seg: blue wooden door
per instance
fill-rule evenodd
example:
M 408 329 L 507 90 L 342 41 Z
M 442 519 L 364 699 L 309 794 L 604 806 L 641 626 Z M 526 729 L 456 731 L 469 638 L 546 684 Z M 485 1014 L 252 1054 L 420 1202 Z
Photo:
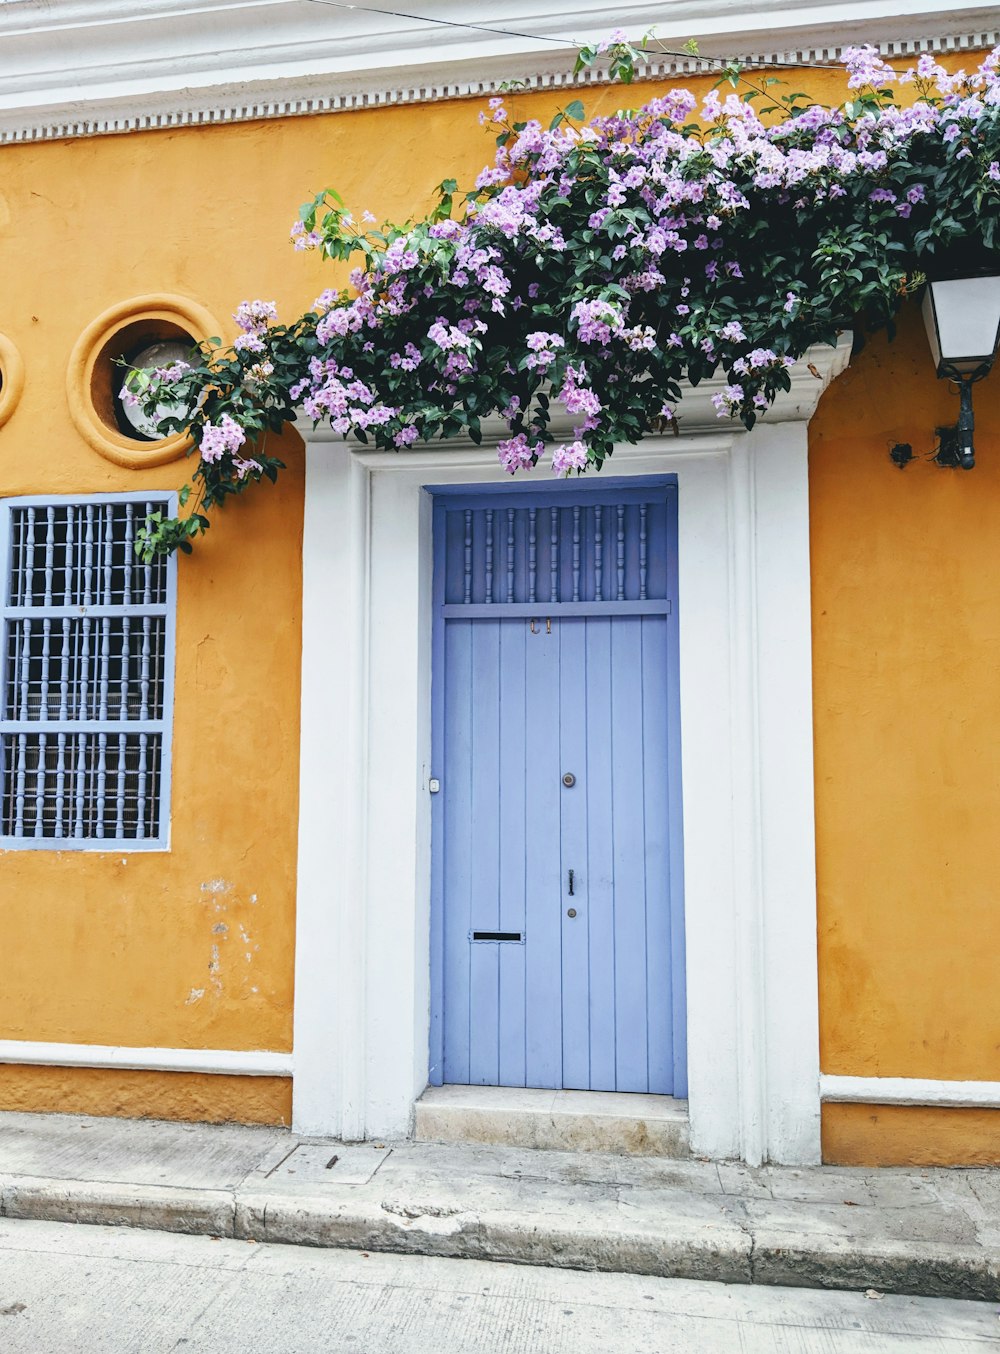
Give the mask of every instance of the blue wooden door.
M 432 1021 L 432 1080 L 439 1082 L 686 1094 L 676 686 L 675 489 L 661 482 L 612 491 L 484 493 L 473 499 L 442 493 L 436 502 L 435 778 L 434 924 L 436 956 Z

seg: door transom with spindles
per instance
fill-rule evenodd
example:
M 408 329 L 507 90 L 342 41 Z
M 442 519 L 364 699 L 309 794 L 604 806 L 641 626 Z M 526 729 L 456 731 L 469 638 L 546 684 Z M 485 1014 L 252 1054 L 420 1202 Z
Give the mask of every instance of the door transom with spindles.
M 686 1094 L 677 655 L 676 485 L 663 480 L 548 491 L 435 492 L 435 655 L 433 681 L 434 939 L 431 1080 L 441 1082 Z

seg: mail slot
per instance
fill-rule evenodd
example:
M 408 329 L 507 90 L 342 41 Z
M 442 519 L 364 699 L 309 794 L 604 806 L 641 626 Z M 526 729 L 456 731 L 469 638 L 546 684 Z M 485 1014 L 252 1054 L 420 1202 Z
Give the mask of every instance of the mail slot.
M 503 931 L 472 931 L 469 938 L 474 942 L 496 942 L 523 943 L 524 937 L 523 932 Z

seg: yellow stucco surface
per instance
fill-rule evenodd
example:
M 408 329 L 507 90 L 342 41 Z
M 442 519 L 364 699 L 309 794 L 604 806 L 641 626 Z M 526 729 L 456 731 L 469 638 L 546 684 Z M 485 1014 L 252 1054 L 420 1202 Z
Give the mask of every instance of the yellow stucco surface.
M 888 459 L 889 446 L 903 440 L 924 454 L 934 447 L 934 427 L 955 422 L 958 401 L 946 383 L 934 379 L 919 313 L 907 312 L 895 344 L 876 336 L 826 394 L 811 429 L 811 485 L 817 843 L 822 1067 L 825 1072 L 867 1076 L 1000 1080 L 1000 1002 L 996 979 L 1000 934 L 1000 833 L 1000 565 L 996 524 L 1000 516 L 1000 373 L 977 387 L 977 468 L 966 473 L 921 460 L 900 471 Z
M 810 432 L 822 1070 L 860 1075 L 1000 1079 L 1000 1017 L 995 980 L 1000 924 L 996 879 L 1000 876 L 1000 598 L 996 525 L 1000 517 L 1000 375 L 977 388 L 979 468 L 967 475 L 920 461 L 901 473 L 887 458 L 896 439 L 928 452 L 935 425 L 954 422 L 958 402 L 933 373 L 918 315 L 907 315 L 894 346 L 877 336 L 825 396 Z M 149 853 L 9 852 L 0 859 L 0 1038 L 111 1044 L 289 1050 L 292 1032 L 300 636 L 301 444 L 292 432 L 279 443 L 289 473 L 226 509 L 193 557 L 180 559 L 170 851 Z M 107 462 L 81 439 L 66 408 L 66 367 L 76 338 L 99 313 L 133 295 L 181 294 L 223 318 L 246 296 L 274 299 L 289 318 L 342 274 L 286 243 L 299 201 L 329 183 L 352 208 L 401 219 L 423 210 L 435 183 L 452 174 L 466 185 L 492 153 L 476 119 L 479 100 L 413 107 L 7 147 L 0 154 L 0 328 L 24 358 L 24 395 L 0 432 L 0 495 L 168 488 L 185 482 L 187 462 L 135 471 Z M 9 1068 L 0 1070 L 0 1106 L 88 1109 L 212 1118 L 287 1118 L 287 1081 Z M 909 1111 L 880 1115 L 877 1144 L 853 1107 L 829 1107 L 824 1117 L 826 1148 L 836 1160 L 910 1141 Z M 547 117 L 560 101 L 548 95 L 510 98 L 519 115 Z M 792 83 L 829 96 L 838 77 L 811 71 Z M 587 91 L 588 111 L 617 106 L 621 90 Z
M 164 852 L 7 852 L 2 858 L 0 1038 L 138 1046 L 289 1050 L 292 1043 L 303 471 L 301 442 L 290 432 L 277 444 L 289 472 L 226 509 L 192 557 L 179 560 L 170 851 Z M 90 447 L 70 418 L 65 379 L 76 340 L 101 313 L 133 297 L 164 293 L 186 297 L 225 321 L 224 338 L 235 336 L 230 314 L 244 297 L 275 299 L 283 318 L 299 313 L 345 274 L 291 249 L 287 234 L 301 201 L 324 186 L 333 185 L 353 208 L 401 220 L 429 205 L 434 185 L 452 173 L 469 184 L 494 149 L 477 122 L 480 99 L 411 107 L 5 147 L 0 155 L 0 331 L 24 359 L 25 389 L 0 433 L 0 495 L 116 491 L 180 486 L 190 467 L 184 460 L 139 471 L 113 464 Z M 36 1088 L 39 1108 L 54 1109 L 64 1087 L 67 1108 L 99 1103 L 121 1074 L 10 1068 L 0 1071 L 0 1104 L 28 1108 Z M 156 1073 L 127 1075 L 120 1112 L 182 1115 L 184 1077 Z M 198 1079 L 197 1117 L 242 1117 L 232 1078 Z M 549 96 L 517 96 L 518 111 L 549 117 L 557 102 Z M 248 1117 L 259 1117 L 261 1080 L 246 1079 Z M 619 93 L 602 89 L 587 100 L 591 108 L 618 106 Z M 285 1082 L 271 1102 L 275 1119 L 284 1115 Z
M 830 1104 L 823 1107 L 822 1118 L 823 1160 L 830 1164 L 867 1166 L 1000 1166 L 1000 1109 L 943 1108 L 849 1104 Z
M 241 1076 L 13 1065 L 0 1067 L 0 1108 L 7 1110 L 135 1118 L 150 1117 L 196 1122 L 233 1122 L 287 1125 L 291 1123 L 291 1078 Z

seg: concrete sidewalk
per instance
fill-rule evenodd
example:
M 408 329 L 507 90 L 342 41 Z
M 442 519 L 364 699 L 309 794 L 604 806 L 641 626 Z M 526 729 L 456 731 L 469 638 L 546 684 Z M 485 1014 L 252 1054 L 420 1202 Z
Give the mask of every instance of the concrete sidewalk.
M 740 1165 L 485 1146 L 403 1142 L 352 1144 L 301 1139 L 278 1129 L 0 1113 L 0 1217 L 143 1227 L 267 1242 L 421 1254 L 737 1283 L 854 1289 L 1000 1300 L 1000 1171 L 749 1168 Z

